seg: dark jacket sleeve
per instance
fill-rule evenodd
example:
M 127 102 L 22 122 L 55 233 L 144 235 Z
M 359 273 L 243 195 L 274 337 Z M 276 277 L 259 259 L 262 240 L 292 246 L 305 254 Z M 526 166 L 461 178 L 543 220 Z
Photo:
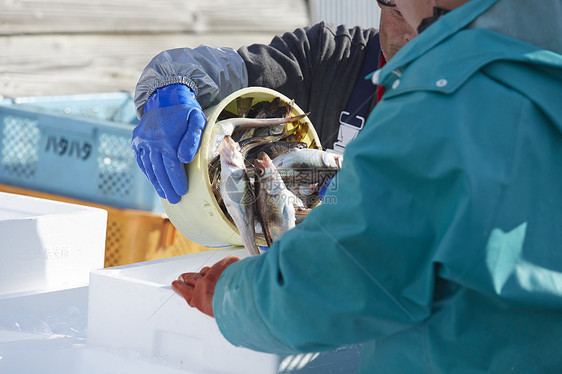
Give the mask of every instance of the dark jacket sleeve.
M 269 45 L 256 44 L 241 48 L 237 51 L 244 61 L 248 72 L 248 85 L 272 88 L 292 99 L 306 112 L 311 112 L 310 118 L 316 129 L 323 145 L 332 144 L 337 138 L 340 111 L 344 110 L 362 65 L 368 43 L 377 33 L 376 29 L 363 29 L 358 27 L 349 29 L 344 26 L 336 26 L 324 23 L 320 23 L 310 27 L 297 29 L 294 32 L 275 37 Z

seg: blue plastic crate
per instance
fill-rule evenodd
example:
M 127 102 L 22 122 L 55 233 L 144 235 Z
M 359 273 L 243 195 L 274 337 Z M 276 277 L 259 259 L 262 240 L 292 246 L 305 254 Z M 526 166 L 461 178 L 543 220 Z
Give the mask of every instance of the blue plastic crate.
M 115 93 L 89 94 L 61 96 L 18 97 L 12 100 L 16 104 L 30 106 L 51 110 L 66 115 L 76 115 L 82 117 L 94 119 L 99 119 L 114 122 L 137 124 L 138 122 L 132 96 L 128 93 L 122 92 L 113 92 Z
M 0 183 L 66 196 L 120 208 L 136 209 L 157 212 L 163 211 L 158 197 L 151 185 L 138 167 L 130 143 L 136 117 L 134 113 L 134 105 L 130 95 L 123 93 L 109 94 L 21 98 L 0 102 Z

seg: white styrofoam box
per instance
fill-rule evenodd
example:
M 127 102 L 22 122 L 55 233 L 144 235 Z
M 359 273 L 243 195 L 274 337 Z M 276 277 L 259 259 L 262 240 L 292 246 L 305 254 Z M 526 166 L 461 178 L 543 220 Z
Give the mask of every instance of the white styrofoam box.
M 88 333 L 88 346 L 136 352 L 142 356 L 164 362 L 170 366 L 207 374 L 258 374 L 281 373 L 317 374 L 356 373 L 360 352 L 360 346 L 343 347 L 331 352 L 302 354 L 291 356 L 281 356 L 257 352 L 232 345 L 222 336 L 214 319 L 187 305 L 185 301 L 171 290 L 170 283 L 183 273 L 198 271 L 204 266 L 209 266 L 230 254 L 245 257 L 245 250 L 221 249 L 158 260 L 98 270 L 91 273 L 89 289 Z
M 15 374 L 39 373 L 46 374 L 127 374 L 131 373 L 140 374 L 207 374 L 201 373 L 189 372 L 144 359 L 136 354 L 126 354 L 104 350 L 93 349 L 73 338 L 57 338 L 17 339 L 10 341 L 0 341 L 0 373 Z M 0 337 L 3 333 L 0 329 Z
M 86 345 L 87 308 L 88 300 L 88 287 L 78 287 L 71 289 L 0 299 L 0 373 L 21 374 L 33 373 L 54 374 L 66 373 L 79 374 L 115 374 L 119 373 L 152 374 L 204 374 L 202 373 L 188 373 L 182 370 L 166 367 L 161 363 L 142 358 L 133 352 L 116 352 L 91 348 Z
M 75 288 L 0 299 L 0 343 L 4 341 L 10 341 L 10 336 L 15 336 L 21 339 L 36 339 L 40 337 L 67 336 L 85 340 L 86 335 L 88 304 L 88 286 Z
M 107 221 L 107 212 L 101 209 L 38 198 L 0 192 L 0 298 L 33 293 L 64 289 L 87 285 L 90 271 L 104 267 L 105 237 Z

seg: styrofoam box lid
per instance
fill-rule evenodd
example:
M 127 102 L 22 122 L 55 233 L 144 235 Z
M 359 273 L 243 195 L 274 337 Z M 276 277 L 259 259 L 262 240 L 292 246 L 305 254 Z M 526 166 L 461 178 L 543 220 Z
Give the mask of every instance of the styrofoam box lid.
M 1 192 L 0 193 L 0 222 L 9 220 L 30 219 L 49 215 L 71 213 L 83 211 L 103 211 L 102 209 L 50 200 L 39 198 Z

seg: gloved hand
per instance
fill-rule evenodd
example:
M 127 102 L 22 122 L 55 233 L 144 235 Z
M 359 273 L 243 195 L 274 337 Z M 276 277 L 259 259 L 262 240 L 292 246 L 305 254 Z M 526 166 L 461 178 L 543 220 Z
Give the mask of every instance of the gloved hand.
M 185 273 L 179 276 L 177 280 L 172 282 L 172 288 L 176 293 L 184 298 L 190 306 L 198 309 L 209 316 L 214 317 L 213 308 L 213 297 L 215 288 L 221 274 L 228 266 L 241 259 L 239 257 L 233 256 L 229 256 L 210 267 L 205 267 L 198 273 Z
M 172 204 L 178 203 L 183 195 L 187 193 L 188 185 L 185 169 L 183 164 L 191 162 L 199 150 L 202 133 L 206 125 L 206 118 L 192 90 L 183 84 L 176 84 L 159 88 L 147 101 L 144 108 L 144 113 L 139 123 L 133 132 L 132 145 L 139 166 L 152 184 L 160 197 L 167 199 Z

